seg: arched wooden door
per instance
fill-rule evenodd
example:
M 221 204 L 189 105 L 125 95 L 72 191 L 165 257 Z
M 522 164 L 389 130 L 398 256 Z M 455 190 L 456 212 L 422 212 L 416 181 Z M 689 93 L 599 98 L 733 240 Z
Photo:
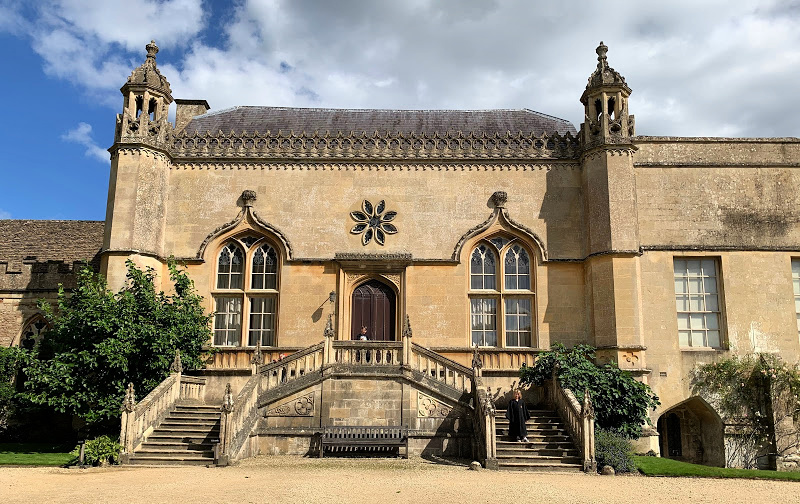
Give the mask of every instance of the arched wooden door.
M 352 296 L 351 329 L 351 339 L 356 340 L 360 339 L 360 332 L 362 327 L 366 327 L 368 341 L 395 341 L 395 326 L 396 298 L 392 288 L 376 280 L 370 280 L 355 289 Z

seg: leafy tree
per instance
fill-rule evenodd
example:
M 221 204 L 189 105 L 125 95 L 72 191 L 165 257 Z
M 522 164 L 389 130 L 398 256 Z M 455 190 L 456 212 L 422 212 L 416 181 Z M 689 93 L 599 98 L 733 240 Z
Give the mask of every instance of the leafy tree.
M 210 339 L 210 316 L 206 314 L 190 279 L 173 261 L 169 263 L 170 278 L 174 286 L 174 295 L 156 291 L 154 285 L 155 272 L 151 267 L 141 271 L 132 261 L 127 261 L 127 284 L 116 294 L 109 291 L 104 278 L 85 266 L 78 274 L 77 287 L 70 293 L 59 289 L 56 310 L 43 301 L 40 306 L 52 327 L 32 351 L 25 353 L 25 394 L 33 403 L 49 405 L 57 411 L 77 415 L 87 423 L 90 431 L 115 430 L 127 382 L 135 383 L 140 398 L 153 389 L 167 376 L 176 351 L 180 351 L 184 369 L 191 369 L 203 366 L 203 347 Z
M 642 426 L 645 422 L 650 423 L 649 410 L 657 407 L 661 403 L 648 385 L 634 379 L 630 373 L 622 370 L 614 363 L 599 366 L 594 363 L 596 349 L 587 345 L 578 345 L 568 350 L 562 343 L 553 344 L 552 350 L 539 354 L 534 366 L 530 367 L 523 366 L 520 372 L 521 384 L 533 383 L 540 386 L 552 376 L 553 369 L 557 366 L 557 376 L 564 387 L 570 389 L 580 400 L 588 389 L 595 411 L 596 423 L 599 427 L 614 431 L 628 438 L 639 438 Z
M 734 430 L 736 435 L 728 437 L 728 465 L 742 465 L 747 468 L 756 466 L 759 453 L 765 451 L 776 453 L 795 450 L 800 443 L 800 432 L 796 427 L 800 414 L 800 364 L 789 365 L 778 356 L 770 354 L 751 354 L 729 357 L 716 362 L 697 366 L 692 373 L 692 387 L 694 392 L 705 397 Z M 790 418 L 793 422 L 782 422 Z
M 16 405 L 16 401 L 17 393 L 15 387 L 15 381 L 20 365 L 20 350 L 15 347 L 0 347 L 0 433 L 7 427 L 9 418 L 14 412 Z

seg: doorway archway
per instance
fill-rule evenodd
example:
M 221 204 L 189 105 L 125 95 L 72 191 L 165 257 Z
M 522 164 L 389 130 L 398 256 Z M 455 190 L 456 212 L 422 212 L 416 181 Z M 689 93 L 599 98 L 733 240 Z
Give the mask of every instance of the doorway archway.
M 361 327 L 366 327 L 368 341 L 395 341 L 396 296 L 391 287 L 377 280 L 373 279 L 358 286 L 353 292 L 351 300 L 351 339 L 356 340 L 360 338 Z

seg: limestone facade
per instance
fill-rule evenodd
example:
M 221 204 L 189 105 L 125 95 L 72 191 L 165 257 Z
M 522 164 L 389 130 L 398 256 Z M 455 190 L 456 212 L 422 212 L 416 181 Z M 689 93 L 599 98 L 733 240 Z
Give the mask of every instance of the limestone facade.
M 721 420 L 707 403 L 692 395 L 688 375 L 695 365 L 741 352 L 773 351 L 792 364 L 800 358 L 798 327 L 800 259 L 800 140 L 796 138 L 695 138 L 638 136 L 627 104 L 631 91 L 623 77 L 607 64 L 605 45 L 598 47 L 598 63 L 581 98 L 586 121 L 577 128 L 565 121 L 532 111 L 385 111 L 241 107 L 211 112 L 205 100 L 178 100 L 175 126 L 166 119 L 172 92 L 155 64 L 156 45 L 150 43 L 146 60 L 123 85 L 123 111 L 117 118 L 100 268 L 115 289 L 123 283 L 127 258 L 165 274 L 168 256 L 184 263 L 210 311 L 217 311 L 213 345 L 221 347 L 205 371 L 210 376 L 246 375 L 258 340 L 268 360 L 320 343 L 329 314 L 336 340 L 351 340 L 365 316 L 356 291 L 367 283 L 380 289 L 386 338 L 399 341 L 406 315 L 414 326 L 414 342 L 469 367 L 474 343 L 482 347 L 484 379 L 501 403 L 517 383 L 517 369 L 554 343 L 595 345 L 601 359 L 614 361 L 651 385 L 663 404 L 654 414 L 650 448 L 666 452 L 665 429 L 659 441 L 656 426 L 679 420 L 685 458 L 718 465 L 724 456 Z M 396 422 L 413 401 L 391 386 L 377 391 L 373 381 L 338 381 L 335 397 L 323 400 L 320 390 L 303 391 L 308 403 L 326 407 L 291 419 L 271 410 L 264 412 L 263 425 L 277 427 L 286 422 Z M 262 450 L 303 451 L 303 439 L 270 444 L 261 436 Z M 22 315 L 3 325 L 2 343 L 13 343 Z M 370 408 L 348 404 L 351 395 L 379 395 Z M 536 402 L 541 393 L 531 389 L 527 399 Z

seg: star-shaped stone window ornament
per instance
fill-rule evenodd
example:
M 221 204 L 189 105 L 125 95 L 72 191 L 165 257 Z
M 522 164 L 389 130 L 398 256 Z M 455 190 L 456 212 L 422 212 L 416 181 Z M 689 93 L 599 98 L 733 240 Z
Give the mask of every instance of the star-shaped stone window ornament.
M 374 237 L 375 242 L 382 246 L 384 245 L 386 234 L 393 234 L 397 233 L 397 227 L 389 222 L 396 218 L 397 212 L 391 211 L 387 211 L 384 213 L 386 205 L 383 199 L 375 206 L 368 200 L 364 200 L 362 204 L 362 211 L 354 211 L 350 213 L 351 218 L 358 223 L 350 230 L 351 234 L 361 234 L 362 245 L 367 245 Z

